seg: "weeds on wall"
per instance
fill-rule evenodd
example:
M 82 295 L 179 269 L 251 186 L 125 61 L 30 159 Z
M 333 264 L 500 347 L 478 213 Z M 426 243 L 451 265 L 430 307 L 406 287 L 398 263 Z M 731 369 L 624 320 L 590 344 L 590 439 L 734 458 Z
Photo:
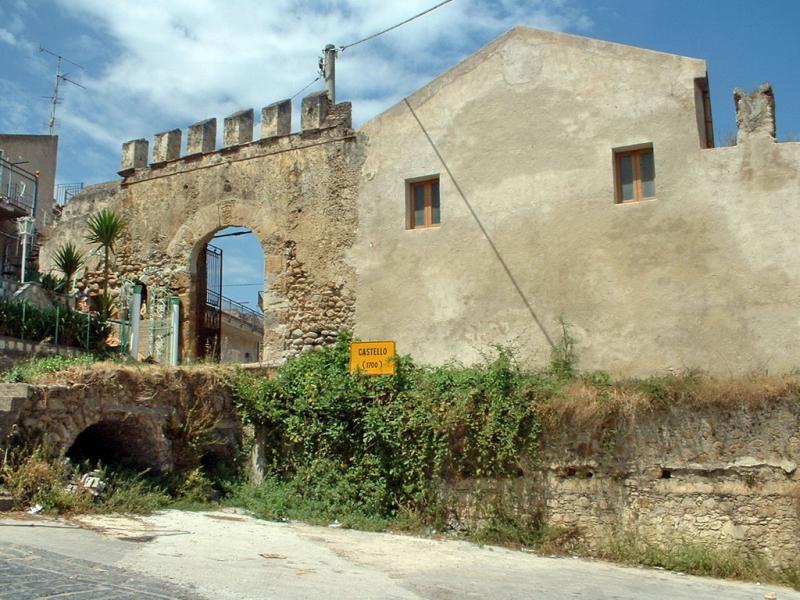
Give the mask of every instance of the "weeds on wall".
M 593 554 L 599 558 L 625 564 L 664 568 L 673 571 L 710 577 L 785 584 L 800 590 L 800 568 L 788 569 L 777 569 L 769 565 L 760 555 L 739 550 L 724 550 L 686 539 L 676 539 L 667 544 L 656 544 L 650 543 L 633 534 L 621 534 L 609 540 L 609 542 Z
M 30 382 L 45 374 L 61 372 L 71 368 L 85 368 L 93 364 L 98 360 L 97 356 L 90 354 L 81 354 L 73 356 L 56 355 L 32 358 L 22 362 L 18 362 L 14 367 L 0 374 L 0 382 L 13 383 Z

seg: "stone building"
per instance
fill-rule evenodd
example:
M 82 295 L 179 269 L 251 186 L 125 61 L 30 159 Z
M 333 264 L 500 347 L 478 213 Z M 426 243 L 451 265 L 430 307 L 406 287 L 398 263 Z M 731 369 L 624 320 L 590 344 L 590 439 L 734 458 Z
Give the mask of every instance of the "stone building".
M 215 119 L 190 126 L 187 156 L 180 156 L 181 130 L 156 134 L 151 157 L 146 139 L 124 144 L 121 180 L 90 188 L 72 200 L 47 241 L 52 248 L 68 239 L 81 242 L 76 230 L 90 212 L 109 205 L 132 223 L 116 260 L 119 272 L 136 277 L 146 265 L 157 265 L 161 280 L 182 298 L 183 357 L 189 359 L 199 354 L 198 256 L 215 231 L 231 225 L 245 225 L 257 235 L 266 254 L 264 360 L 271 363 L 333 340 L 337 332 L 347 328 L 363 339 L 395 339 L 399 350 L 427 363 L 476 360 L 494 344 L 512 346 L 526 363 L 545 363 L 567 324 L 582 367 L 637 375 L 695 366 L 723 374 L 763 369 L 783 371 L 797 367 L 799 256 L 797 252 L 800 144 L 775 141 L 774 98 L 767 84 L 751 95 L 736 90 L 738 137 L 736 146 L 715 148 L 705 61 L 557 33 L 517 27 L 355 131 L 351 128 L 349 104 L 331 105 L 324 94 L 312 94 L 302 102 L 302 132 L 290 133 L 290 101 L 270 105 L 261 111 L 261 139 L 252 142 L 254 111 L 243 111 L 225 119 L 224 148 L 214 148 Z

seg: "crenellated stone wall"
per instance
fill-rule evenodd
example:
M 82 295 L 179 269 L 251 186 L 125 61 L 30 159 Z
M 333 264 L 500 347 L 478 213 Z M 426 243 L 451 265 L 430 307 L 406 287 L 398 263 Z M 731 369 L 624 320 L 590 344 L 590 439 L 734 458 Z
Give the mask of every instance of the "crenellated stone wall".
M 182 132 L 178 129 L 155 134 L 151 158 L 148 140 L 140 139 L 124 143 L 118 181 L 90 187 L 70 200 L 58 225 L 49 231 L 42 251 L 44 272 L 52 266 L 47 262 L 57 247 L 70 240 L 87 253 L 90 249 L 83 238 L 87 216 L 108 207 L 127 220 L 125 233 L 114 254 L 112 295 L 123 278 L 168 288 L 181 299 L 181 357 L 188 361 L 201 354 L 198 342 L 198 255 L 218 230 L 231 226 L 244 226 L 254 233 L 265 252 L 264 295 L 265 325 L 262 356 L 266 362 L 277 363 L 298 352 L 332 340 L 341 330 L 353 328 L 354 269 L 343 258 L 353 243 L 358 222 L 355 204 L 363 158 L 363 139 L 351 129 L 351 106 L 347 102 L 332 106 L 325 93 L 314 93 L 302 100 L 302 131 L 291 133 L 291 101 L 285 100 L 261 109 L 260 139 L 253 141 L 255 111 L 238 111 L 224 119 L 223 147 L 215 148 L 217 119 L 204 120 L 188 128 L 186 155 L 180 156 Z M 99 292 L 99 257 L 91 259 L 78 288 Z

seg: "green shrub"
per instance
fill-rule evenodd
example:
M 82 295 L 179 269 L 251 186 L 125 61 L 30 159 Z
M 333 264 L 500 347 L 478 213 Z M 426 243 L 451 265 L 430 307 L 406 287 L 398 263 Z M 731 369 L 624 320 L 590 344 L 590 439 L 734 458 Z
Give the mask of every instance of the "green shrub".
M 304 506 L 322 519 L 343 519 L 347 514 L 379 519 L 391 518 L 405 511 L 426 512 L 430 519 L 437 519 L 436 487 L 442 478 L 515 476 L 524 472 L 523 456 L 529 461 L 536 453 L 539 430 L 536 401 L 551 396 L 560 384 L 550 373 L 523 372 L 507 351 L 499 349 L 496 357 L 479 366 L 467 367 L 455 364 L 430 368 L 416 366 L 410 358 L 398 357 L 396 375 L 371 377 L 348 373 L 350 337 L 342 336 L 336 345 L 289 360 L 272 381 L 239 371 L 232 379 L 238 406 L 245 420 L 262 428 L 269 443 L 265 449 L 267 472 L 264 494 L 249 489 L 248 503 L 251 507 L 256 497 L 277 504 L 259 509 L 264 514 L 286 515 Z
M 56 341 L 56 325 L 58 321 L 58 341 L 60 345 L 79 347 L 89 350 L 97 350 L 104 347 L 104 342 L 110 331 L 110 324 L 103 319 L 64 307 L 56 308 L 44 309 L 23 301 L 19 301 L 9 298 L 0 298 L 0 335 L 35 341 L 47 340 L 52 342 Z

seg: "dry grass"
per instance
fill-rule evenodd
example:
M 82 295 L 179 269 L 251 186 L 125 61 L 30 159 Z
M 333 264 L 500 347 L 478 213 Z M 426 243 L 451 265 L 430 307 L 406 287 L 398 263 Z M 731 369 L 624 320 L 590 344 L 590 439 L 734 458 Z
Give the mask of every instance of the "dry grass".
M 170 379 L 181 378 L 181 374 L 189 371 L 193 374 L 200 373 L 208 379 L 208 383 L 214 385 L 221 385 L 227 375 L 232 369 L 220 365 L 200 364 L 175 368 L 138 363 L 121 363 L 110 361 L 104 361 L 86 365 L 75 365 L 59 371 L 46 372 L 33 376 L 30 383 L 45 385 L 51 384 L 68 385 L 74 384 L 81 385 L 89 385 L 100 382 L 141 383 L 169 381 Z
M 638 416 L 648 412 L 676 409 L 706 410 L 711 409 L 740 410 L 754 410 L 778 402 L 800 400 L 800 376 L 794 375 L 776 376 L 760 375 L 738 378 L 715 378 L 694 372 L 640 380 L 624 380 L 616 383 L 601 377 L 599 382 L 590 377 L 573 381 L 565 385 L 560 393 L 543 405 L 540 410 L 543 427 L 547 430 L 559 429 L 566 423 L 582 429 L 592 429 L 612 423 L 635 420 Z

